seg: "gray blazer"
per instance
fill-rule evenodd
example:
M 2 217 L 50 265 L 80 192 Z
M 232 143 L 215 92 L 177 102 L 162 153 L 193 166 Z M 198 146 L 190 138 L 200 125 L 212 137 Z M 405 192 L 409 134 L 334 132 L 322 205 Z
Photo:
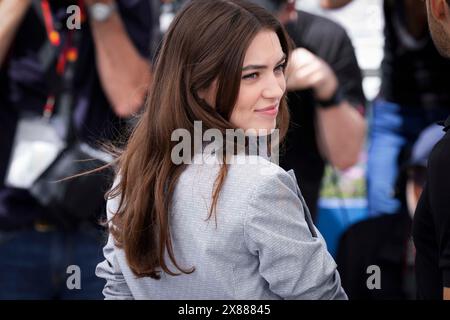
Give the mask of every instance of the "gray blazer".
M 240 300 L 255 299 L 347 299 L 334 261 L 328 252 L 323 238 L 313 224 L 298 187 L 293 171 L 286 172 L 278 166 L 260 157 L 237 156 L 244 159 L 244 164 L 231 164 L 217 204 L 217 227 L 213 218 L 206 220 L 210 208 L 213 186 L 219 167 L 212 164 L 190 164 L 180 177 L 174 194 L 170 216 L 170 222 L 175 258 L 180 266 L 187 269 L 195 266 L 196 270 L 190 275 L 170 276 L 161 271 L 161 279 L 136 278 L 127 264 L 124 252 L 115 246 L 111 234 L 103 251 L 106 259 L 96 267 L 96 275 L 107 280 L 103 292 L 106 299 L 236 299 Z M 118 199 L 108 201 L 108 219 L 116 211 Z M 168 265 L 172 271 L 178 271 L 170 262 L 166 256 Z

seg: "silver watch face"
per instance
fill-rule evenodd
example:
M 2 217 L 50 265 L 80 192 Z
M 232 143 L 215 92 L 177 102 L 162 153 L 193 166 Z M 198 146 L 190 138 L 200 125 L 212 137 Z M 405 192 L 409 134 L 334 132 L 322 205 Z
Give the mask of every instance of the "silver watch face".
M 96 3 L 91 6 L 90 11 L 91 15 L 93 19 L 99 21 L 103 21 L 107 20 L 113 11 L 113 9 L 110 5 L 102 3 Z

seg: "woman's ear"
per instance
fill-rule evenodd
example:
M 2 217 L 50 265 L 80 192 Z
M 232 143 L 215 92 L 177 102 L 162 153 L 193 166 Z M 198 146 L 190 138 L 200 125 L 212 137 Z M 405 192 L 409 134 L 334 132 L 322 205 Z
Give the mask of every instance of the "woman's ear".
M 449 30 L 450 28 L 450 1 L 446 0 L 443 0 L 444 4 L 444 9 L 443 7 L 444 13 L 444 14 L 446 30 Z
M 447 17 L 446 18 L 446 13 L 448 13 L 446 0 L 428 0 L 428 3 L 429 9 L 435 20 L 442 23 Z

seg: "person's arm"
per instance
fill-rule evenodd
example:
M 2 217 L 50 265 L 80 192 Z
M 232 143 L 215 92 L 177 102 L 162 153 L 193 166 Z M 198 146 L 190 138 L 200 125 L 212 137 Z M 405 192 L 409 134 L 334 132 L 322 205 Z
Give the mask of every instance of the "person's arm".
M 444 300 L 450 300 L 450 288 L 448 288 L 444 287 L 444 292 L 443 294 Z
M 346 101 L 342 101 L 338 106 L 327 109 L 318 108 L 318 115 L 317 120 L 319 148 L 324 156 L 332 165 L 341 170 L 347 169 L 354 165 L 358 162 L 360 154 L 364 144 L 366 133 L 366 124 L 364 119 L 360 113 Z
M 141 55 L 130 39 L 125 28 L 119 12 L 116 10 L 109 19 L 103 22 L 95 21 L 91 19 L 90 24 L 95 44 L 97 66 L 102 86 L 110 103 L 116 114 L 120 117 L 127 117 L 133 115 L 139 110 L 143 103 L 144 98 L 151 81 L 151 66 L 148 60 Z M 96 2 L 113 3 L 115 0 L 85 0 L 88 6 Z
M 325 9 L 338 9 L 345 6 L 346 5 L 352 1 L 353 0 L 321 0 L 320 2 L 320 6 Z
M 295 177 L 278 167 L 267 171 L 271 174 L 262 174 L 258 177 L 257 184 L 254 188 L 245 211 L 244 233 L 245 243 L 250 253 L 259 258 L 259 273 L 266 280 L 271 291 L 283 299 L 308 299 L 315 300 L 348 299 L 341 285 L 340 278 L 334 260 L 328 252 L 323 238 L 313 225 L 311 219 L 306 215 L 304 206 L 298 193 Z
M 111 233 L 108 238 L 108 243 L 103 247 L 103 252 L 105 260 L 97 265 L 95 273 L 97 277 L 102 278 L 106 281 L 104 288 L 102 292 L 104 296 L 105 300 L 135 300 L 127 284 L 121 269 L 117 258 L 117 254 L 116 250 L 120 250 L 115 247 L 113 238 Z
M 317 116 L 318 138 L 318 145 L 322 154 L 328 161 L 332 165 L 342 170 L 348 168 L 357 163 L 361 149 L 364 143 L 366 132 L 366 124 L 362 115 L 344 99 L 339 105 L 325 109 L 318 107 Z M 313 88 L 317 99 L 325 101 L 331 98 L 337 90 L 338 82 L 336 75 L 324 61 L 307 50 L 302 48 L 297 48 L 292 54 L 286 74 L 288 90 L 291 91 Z
M 31 0 L 0 0 L 0 66 L 3 64 L 5 57 L 16 34 L 18 28 L 25 15 L 31 4 Z
M 118 254 L 122 251 L 115 246 L 113 236 L 109 233 L 108 241 L 103 250 L 105 260 L 97 265 L 95 272 L 97 277 L 105 279 L 106 283 L 102 292 L 106 300 L 133 300 L 134 298 L 132 293 L 126 281 L 119 263 Z M 118 197 L 107 201 L 107 216 L 109 221 L 117 211 L 119 200 Z M 110 228 L 113 227 L 110 222 Z M 117 181 L 115 183 L 116 186 Z

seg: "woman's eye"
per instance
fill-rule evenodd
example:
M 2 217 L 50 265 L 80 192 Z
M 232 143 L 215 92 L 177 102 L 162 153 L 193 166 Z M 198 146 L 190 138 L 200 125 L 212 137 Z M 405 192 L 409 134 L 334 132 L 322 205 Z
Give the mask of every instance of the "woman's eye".
M 251 73 L 253 74 L 249 74 L 242 77 L 244 79 L 256 79 L 258 77 L 258 73 Z
M 275 68 L 275 71 L 280 72 L 280 71 L 283 72 L 285 71 L 286 63 L 283 63 L 279 65 Z

